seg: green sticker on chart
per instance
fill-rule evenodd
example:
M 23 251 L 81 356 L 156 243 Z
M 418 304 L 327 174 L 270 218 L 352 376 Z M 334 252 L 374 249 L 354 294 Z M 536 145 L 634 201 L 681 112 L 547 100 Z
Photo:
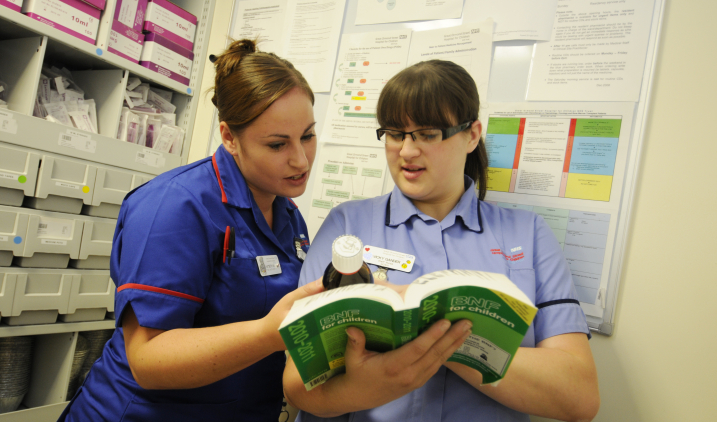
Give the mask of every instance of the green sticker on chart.
M 333 205 L 331 201 L 320 200 L 315 198 L 312 202 L 312 206 L 315 207 L 327 209 L 332 209 Z
M 326 195 L 332 197 L 340 198 L 344 199 L 348 199 L 350 194 L 348 193 L 350 192 L 327 189 L 326 191 Z
M 353 195 L 351 199 L 354 200 L 359 200 L 368 199 L 370 198 L 366 196 L 354 195 Z
M 325 164 L 323 168 L 323 172 L 328 173 L 338 174 L 339 170 L 339 165 L 331 164 Z
M 22 175 L 18 178 L 19 183 L 23 184 L 26 183 L 27 179 L 26 176 Z
M 379 178 L 382 177 L 382 171 L 381 169 L 377 169 L 363 168 L 361 174 L 362 176 Z
M 341 186 L 343 182 L 343 180 L 322 178 L 322 183 L 325 184 L 329 184 L 339 186 Z
M 358 171 L 358 167 L 344 165 L 342 170 L 342 174 L 356 175 Z

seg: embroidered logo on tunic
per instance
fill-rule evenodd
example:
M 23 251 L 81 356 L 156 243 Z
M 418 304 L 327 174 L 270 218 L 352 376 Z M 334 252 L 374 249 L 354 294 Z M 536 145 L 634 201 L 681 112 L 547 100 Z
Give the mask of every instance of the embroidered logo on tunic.
M 508 255 L 502 252 L 501 249 L 491 249 L 490 252 L 494 255 L 502 255 L 506 260 L 511 261 L 517 261 L 524 258 L 524 253 L 520 253 L 511 255 Z M 522 247 L 519 247 L 511 249 L 511 251 L 522 250 Z

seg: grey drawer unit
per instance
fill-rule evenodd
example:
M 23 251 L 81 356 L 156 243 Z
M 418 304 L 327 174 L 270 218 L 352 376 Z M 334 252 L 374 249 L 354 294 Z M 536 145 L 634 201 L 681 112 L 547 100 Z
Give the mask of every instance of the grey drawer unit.
M 83 204 L 91 205 L 97 170 L 97 167 L 86 162 L 72 161 L 48 155 L 43 155 L 40 167 L 34 198 L 26 198 L 23 206 L 51 211 L 80 214 Z
M 0 205 L 21 206 L 25 197 L 34 195 L 36 184 L 40 160 L 40 155 L 36 153 L 16 149 L 0 144 Z
M 0 210 L 0 267 L 10 266 L 14 256 L 22 256 L 24 249 L 24 241 L 26 237 L 29 216 L 22 208 L 6 207 Z

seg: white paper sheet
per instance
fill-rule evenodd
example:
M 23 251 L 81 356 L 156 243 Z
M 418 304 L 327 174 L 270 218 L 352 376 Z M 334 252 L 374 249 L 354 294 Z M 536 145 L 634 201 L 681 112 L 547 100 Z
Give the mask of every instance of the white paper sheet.
M 485 142 L 489 157 L 489 176 L 487 200 L 509 208 L 520 208 L 532 210 L 543 217 L 556 235 L 570 266 L 578 295 L 586 314 L 602 317 L 602 304 L 607 286 L 624 182 L 634 108 L 634 103 L 557 103 L 494 103 L 484 118 L 486 129 Z
M 468 0 L 464 6 L 463 23 L 482 21 L 491 17 L 495 23 L 495 28 L 492 41 L 525 40 L 550 41 L 557 4 L 557 0 Z
M 246 39 L 253 39 L 260 35 L 260 42 L 258 46 L 261 51 L 272 52 L 282 57 L 284 48 L 283 41 L 287 4 L 287 0 L 246 0 L 248 1 L 237 2 L 235 15 L 236 24 L 231 33 L 231 38 L 235 40 Z
M 411 31 L 407 29 L 397 31 L 354 34 L 345 34 L 342 39 L 335 72 L 332 81 L 329 103 L 321 138 L 321 142 L 327 142 L 378 147 L 382 146 L 376 138 L 376 108 L 379 95 L 386 82 L 397 73 L 406 67 L 409 47 L 411 40 Z
M 361 25 L 422 20 L 431 20 L 460 18 L 463 4 L 463 0 L 358 0 L 356 20 L 355 25 Z
M 387 168 L 384 148 L 363 147 L 323 144 L 318 158 L 314 163 L 312 171 L 315 177 L 311 199 L 311 206 L 307 223 L 310 239 L 314 238 L 316 233 L 331 209 L 341 203 L 351 200 L 370 198 L 382 195 L 384 188 L 384 182 L 387 176 Z
M 489 19 L 479 23 L 472 23 L 454 27 L 427 31 L 413 32 L 407 66 L 423 61 L 435 59 L 452 61 L 464 67 L 473 78 L 477 86 L 481 101 L 486 101 L 491 63 L 493 20 Z
M 338 46 L 346 1 L 333 0 L 297 1 L 290 1 L 287 8 L 287 28 L 285 36 L 285 47 L 283 57 L 290 61 L 305 77 L 314 92 L 326 92 L 330 91 L 331 84 L 330 80 Z
M 528 88 L 527 99 L 531 101 L 638 101 L 654 4 L 653 0 L 596 1 L 590 0 L 558 0 L 558 7 L 555 18 L 551 43 L 537 43 Z
M 328 92 L 330 88 L 330 78 L 339 41 L 345 5 L 345 1 L 331 0 L 318 0 L 310 2 L 295 0 L 250 0 L 237 3 L 235 26 L 232 31 L 232 39 L 254 38 L 258 36 L 261 42 L 257 45 L 260 51 L 271 52 L 290 61 L 304 76 L 314 92 Z

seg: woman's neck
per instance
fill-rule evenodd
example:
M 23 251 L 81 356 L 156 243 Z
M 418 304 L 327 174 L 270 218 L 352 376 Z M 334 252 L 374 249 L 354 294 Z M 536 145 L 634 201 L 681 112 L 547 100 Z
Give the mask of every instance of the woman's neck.
M 450 194 L 444 197 L 428 201 L 414 200 L 410 200 L 418 210 L 440 222 L 444 219 L 459 202 L 465 190 L 462 186 L 461 189 Z
M 260 191 L 248 184 L 249 189 L 250 189 L 259 209 L 264 217 L 269 227 L 269 228 L 273 230 L 273 205 L 276 195 L 271 194 L 266 192 Z

